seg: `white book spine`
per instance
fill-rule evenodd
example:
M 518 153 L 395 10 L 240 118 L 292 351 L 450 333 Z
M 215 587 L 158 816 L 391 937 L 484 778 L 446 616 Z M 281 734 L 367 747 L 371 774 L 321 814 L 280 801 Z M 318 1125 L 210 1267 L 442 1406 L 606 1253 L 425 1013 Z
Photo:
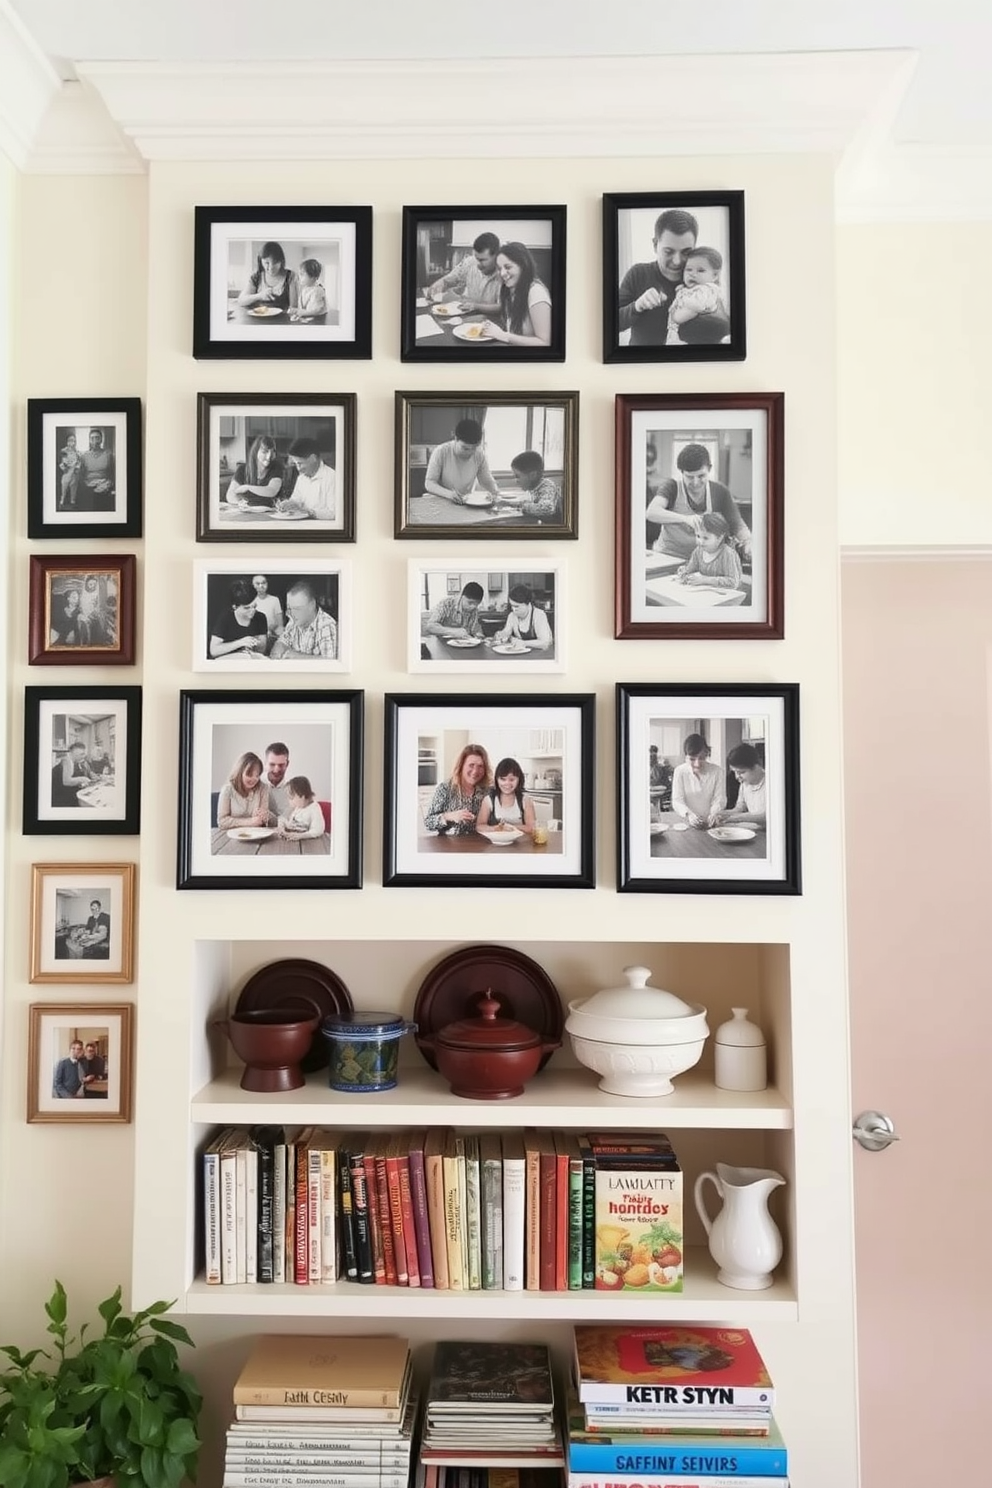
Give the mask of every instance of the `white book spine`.
M 203 1161 L 204 1203 L 204 1237 L 205 1279 L 208 1284 L 220 1284 L 222 1280 L 221 1239 L 220 1153 L 216 1150 L 205 1152 Z
M 409 1462 L 409 1454 L 383 1454 L 375 1456 L 358 1455 L 345 1453 L 304 1451 L 286 1447 L 271 1451 L 240 1449 L 228 1446 L 226 1460 L 228 1467 L 240 1463 L 241 1469 L 263 1471 L 267 1468 L 294 1466 L 301 1468 L 323 1467 L 332 1472 L 377 1473 L 381 1470 L 398 1474 L 404 1472 Z
M 286 1183 L 286 1144 L 283 1142 L 276 1145 L 274 1151 L 273 1177 L 273 1283 L 284 1283 L 286 1279 L 285 1272 Z
M 523 1157 L 503 1152 L 503 1290 L 524 1290 L 525 1228 L 525 1161 Z
M 257 1283 L 258 1196 L 258 1149 L 251 1145 L 245 1150 L 245 1281 L 249 1283 Z
M 222 1208 L 221 1249 L 222 1283 L 233 1284 L 237 1281 L 237 1249 L 236 1156 L 232 1149 L 221 1155 L 221 1186 Z
M 348 1473 L 338 1474 L 328 1473 L 321 1469 L 310 1471 L 293 1468 L 283 1472 L 261 1472 L 243 1471 L 224 1468 L 224 1488 L 408 1488 L 408 1473 L 382 1473 L 374 1469 L 365 1474 Z
M 308 1150 L 306 1154 L 307 1166 L 308 1222 L 308 1279 L 311 1284 L 318 1284 L 322 1278 L 322 1231 L 321 1208 L 322 1170 L 322 1151 L 318 1148 Z

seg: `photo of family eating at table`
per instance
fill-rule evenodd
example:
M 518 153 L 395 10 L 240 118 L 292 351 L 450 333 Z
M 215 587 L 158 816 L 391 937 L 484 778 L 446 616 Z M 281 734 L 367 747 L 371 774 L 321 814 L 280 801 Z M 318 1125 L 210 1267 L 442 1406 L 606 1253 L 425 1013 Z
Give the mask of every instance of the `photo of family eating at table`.
M 54 812 L 97 811 L 110 814 L 120 808 L 115 766 L 116 717 L 112 714 L 55 713 L 51 721 L 50 805 Z
M 604 195 L 605 361 L 740 360 L 745 356 L 743 192 L 708 193 Z
M 226 395 L 201 394 L 198 400 L 199 426 L 199 541 L 256 541 L 262 532 L 266 541 L 354 540 L 354 395 L 342 395 L 333 400 L 310 394 L 282 401 L 257 394 L 235 399 Z
M 282 738 L 263 740 L 241 723 L 215 724 L 211 739 L 210 853 L 232 856 L 325 856 L 331 853 L 333 763 L 330 730 L 322 725 L 296 725 Z
M 565 670 L 561 630 L 564 611 L 562 571 L 542 561 L 517 560 L 512 569 L 483 568 L 476 560 L 459 559 L 446 564 L 410 563 L 410 623 L 409 670 L 432 672 L 482 671 L 559 672 Z
M 262 569 L 251 570 L 238 560 L 198 561 L 194 566 L 194 671 L 277 671 L 346 671 L 350 663 L 350 638 L 348 620 L 349 571 L 346 565 L 330 563 L 301 564 L 283 560 L 269 560 Z
M 577 394 L 566 394 L 546 399 L 524 395 L 479 394 L 460 400 L 449 395 L 396 395 L 397 448 L 396 537 L 428 537 L 439 536 L 510 537 L 576 536 Z
M 464 208 L 457 218 L 450 208 L 406 208 L 403 215 L 403 360 L 564 360 L 564 266 L 565 208 Z

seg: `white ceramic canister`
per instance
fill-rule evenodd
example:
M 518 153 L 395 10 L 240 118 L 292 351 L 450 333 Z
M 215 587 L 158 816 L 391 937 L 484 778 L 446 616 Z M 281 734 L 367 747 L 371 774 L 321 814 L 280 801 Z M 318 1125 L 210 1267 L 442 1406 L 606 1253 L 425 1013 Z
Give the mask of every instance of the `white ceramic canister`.
M 761 1091 L 767 1087 L 767 1050 L 765 1040 L 760 1028 L 748 1019 L 746 1008 L 734 1007 L 732 1011 L 733 1017 L 719 1026 L 715 1033 L 715 1083 L 718 1088 L 743 1092 Z

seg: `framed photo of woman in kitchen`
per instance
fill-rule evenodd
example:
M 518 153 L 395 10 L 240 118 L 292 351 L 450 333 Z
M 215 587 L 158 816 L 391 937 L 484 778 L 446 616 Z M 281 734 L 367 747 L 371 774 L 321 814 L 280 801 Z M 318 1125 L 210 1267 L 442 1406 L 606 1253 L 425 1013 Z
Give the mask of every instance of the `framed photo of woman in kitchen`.
M 594 887 L 594 694 L 552 694 L 489 694 L 387 694 L 385 700 L 385 799 L 383 881 L 386 886 L 428 885 L 534 888 Z
M 801 892 L 799 789 L 799 684 L 621 684 L 617 685 L 619 891 L 635 892 L 797 895 Z

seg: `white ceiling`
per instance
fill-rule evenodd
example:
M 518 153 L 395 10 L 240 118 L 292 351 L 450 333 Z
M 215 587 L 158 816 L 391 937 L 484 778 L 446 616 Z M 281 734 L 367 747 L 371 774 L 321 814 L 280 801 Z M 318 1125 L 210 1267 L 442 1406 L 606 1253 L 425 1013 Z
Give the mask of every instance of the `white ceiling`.
M 54 78 L 95 88 L 118 128 L 145 156 L 143 121 L 121 117 L 103 82 L 110 63 L 136 78 L 167 63 L 173 83 L 187 63 L 232 72 L 238 63 L 260 66 L 250 84 L 260 121 L 267 108 L 266 71 L 286 75 L 285 63 L 332 64 L 341 76 L 356 64 L 426 62 L 431 86 L 444 81 L 441 67 L 497 59 L 503 101 L 491 116 L 494 136 L 513 121 L 514 111 L 540 83 L 530 69 L 542 59 L 629 59 L 641 109 L 651 104 L 645 64 L 658 58 L 657 110 L 669 120 L 684 108 L 695 118 L 711 101 L 718 114 L 726 61 L 789 53 L 903 53 L 896 87 L 881 70 L 876 86 L 887 98 L 857 97 L 879 168 L 877 185 L 894 210 L 898 198 L 923 197 L 933 187 L 947 199 L 957 194 L 948 215 L 986 215 L 984 197 L 992 198 L 992 92 L 988 80 L 992 41 L 992 4 L 985 0 L 717 0 L 696 6 L 680 0 L 565 0 L 453 0 L 428 5 L 412 0 L 317 0 L 309 6 L 257 0 L 0 0 L 0 63 L 4 46 L 3 19 Z M 824 74 L 831 90 L 844 90 L 843 73 L 834 72 Z M 713 85 L 696 60 L 713 57 Z M 684 83 L 672 58 L 686 58 Z M 454 115 L 450 131 L 456 136 L 465 119 Z M 698 153 L 713 150 L 713 139 L 702 140 Z

